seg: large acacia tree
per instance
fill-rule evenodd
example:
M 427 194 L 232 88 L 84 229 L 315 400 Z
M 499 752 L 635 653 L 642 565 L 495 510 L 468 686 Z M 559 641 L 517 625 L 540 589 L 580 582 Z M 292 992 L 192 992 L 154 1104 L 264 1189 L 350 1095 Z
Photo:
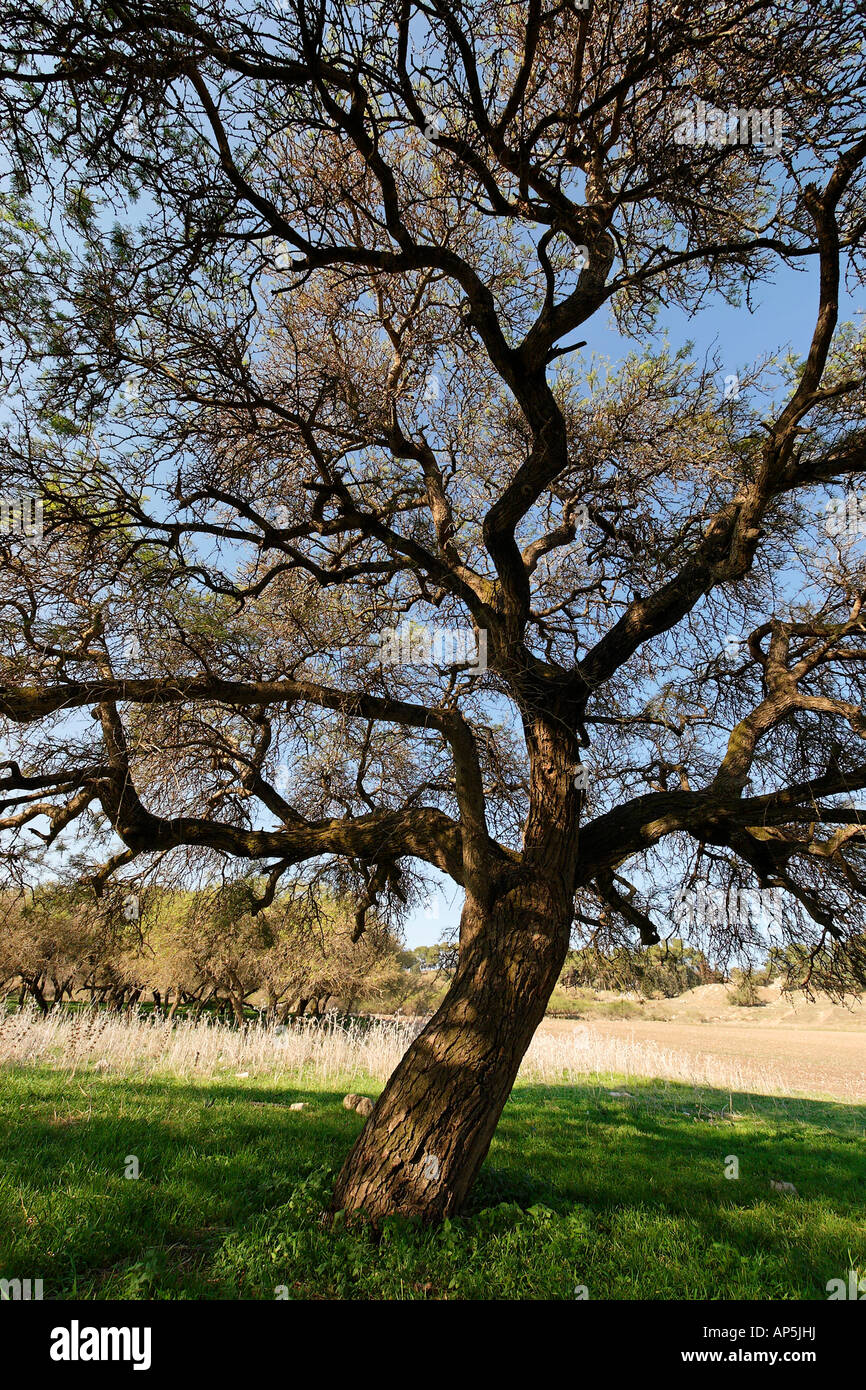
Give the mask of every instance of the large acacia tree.
M 571 933 L 652 943 L 678 925 L 692 889 L 773 891 L 786 906 L 770 917 L 688 914 L 694 931 L 745 956 L 772 931 L 804 943 L 827 982 L 862 932 L 866 858 L 856 793 L 866 786 L 864 563 L 850 496 L 830 527 L 825 506 L 866 469 L 863 342 L 839 316 L 842 277 L 859 277 L 864 216 L 863 22 L 855 6 L 791 0 L 368 0 L 211 0 L 0 2 L 6 189 L 1 297 L 7 383 L 2 494 L 42 499 L 45 537 L 3 536 L 1 709 L 9 728 L 2 820 L 19 854 L 29 831 L 104 848 L 95 884 L 203 856 L 214 873 L 237 861 L 264 903 L 297 877 L 326 875 L 356 898 L 356 922 L 413 904 L 432 865 L 464 891 L 457 967 L 447 997 L 392 1076 L 337 1181 L 336 1207 L 443 1216 L 465 1199 L 565 958 Z M 781 267 L 816 307 L 808 355 L 752 362 L 745 309 L 741 363 L 695 359 L 655 338 L 660 313 L 750 299 Z M 401 625 L 484 633 L 487 660 L 426 661 L 422 643 L 388 661 L 381 634 Z M 579 353 L 610 317 L 636 348 L 616 371 Z M 684 111 L 733 108 L 728 139 L 698 117 L 692 143 L 679 143 Z M 758 111 L 782 113 L 782 138 L 759 143 Z

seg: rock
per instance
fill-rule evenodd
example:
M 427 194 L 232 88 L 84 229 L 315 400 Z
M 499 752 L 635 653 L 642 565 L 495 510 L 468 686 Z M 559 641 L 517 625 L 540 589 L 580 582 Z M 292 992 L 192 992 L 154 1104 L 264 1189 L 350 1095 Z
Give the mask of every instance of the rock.
M 372 1111 L 374 1103 L 370 1098 L 358 1095 L 354 1093 L 350 1093 L 344 1097 L 343 1102 L 344 1108 L 355 1111 L 363 1116 L 368 1116 Z
M 780 1192 L 798 1195 L 795 1185 L 786 1181 L 775 1181 L 771 1179 L 769 1184 L 773 1190 Z
M 290 1110 L 297 1111 L 301 1110 L 306 1107 L 307 1103 L 303 1102 L 290 1103 L 289 1108 Z

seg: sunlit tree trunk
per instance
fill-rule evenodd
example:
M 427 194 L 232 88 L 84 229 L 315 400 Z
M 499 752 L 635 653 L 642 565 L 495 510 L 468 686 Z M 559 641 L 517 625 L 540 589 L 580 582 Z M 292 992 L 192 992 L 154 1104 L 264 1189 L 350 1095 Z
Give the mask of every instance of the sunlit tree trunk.
M 537 714 L 524 724 L 531 765 L 531 793 L 520 863 L 491 875 L 480 865 L 476 881 L 487 886 L 483 896 L 468 887 L 461 920 L 458 962 L 453 981 L 439 1009 L 408 1050 L 388 1082 L 338 1178 L 333 1199 L 334 1210 L 362 1211 L 375 1220 L 396 1212 L 433 1221 L 460 1210 L 478 1174 L 527 1049 L 542 1018 L 567 956 L 573 915 L 580 801 L 574 787 L 575 741 L 560 716 Z
M 566 957 L 571 919 L 570 905 L 538 880 L 512 890 L 483 913 L 474 903 L 467 903 L 461 925 L 461 952 L 457 971 L 440 1008 L 408 1050 L 381 1095 L 335 1185 L 334 1210 L 363 1211 L 375 1220 L 394 1211 L 434 1220 L 459 1211 L 478 1174 L 529 1043 L 541 1019 Z

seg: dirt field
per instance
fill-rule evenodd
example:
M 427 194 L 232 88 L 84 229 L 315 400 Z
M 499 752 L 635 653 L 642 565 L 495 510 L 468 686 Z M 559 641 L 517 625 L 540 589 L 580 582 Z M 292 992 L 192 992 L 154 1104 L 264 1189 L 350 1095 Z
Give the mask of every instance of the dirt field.
M 669 1049 L 698 1061 L 709 1058 L 742 1063 L 745 1067 L 766 1069 L 791 1093 L 825 1095 L 849 1102 L 866 1102 L 866 1003 L 862 999 L 850 1009 L 826 1002 L 813 1004 L 801 998 L 784 998 L 772 987 L 761 991 L 765 1003 L 759 1008 L 740 1008 L 727 1003 L 725 985 L 708 985 L 673 1000 L 652 1000 L 644 1006 L 648 1016 L 624 1020 L 594 1017 L 586 1020 L 545 1019 L 539 1031 L 562 1037 L 573 1031 L 589 1029 L 595 1037 Z

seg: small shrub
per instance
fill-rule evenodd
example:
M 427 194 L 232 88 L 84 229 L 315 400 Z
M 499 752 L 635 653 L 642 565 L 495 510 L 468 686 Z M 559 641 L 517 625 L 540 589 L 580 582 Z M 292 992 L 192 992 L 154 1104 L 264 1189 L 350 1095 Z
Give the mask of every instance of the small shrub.
M 747 972 L 737 971 L 732 974 L 730 987 L 727 993 L 727 999 L 732 1004 L 743 1007 L 757 1007 L 763 1004 L 758 992 L 758 986 L 753 975 Z

